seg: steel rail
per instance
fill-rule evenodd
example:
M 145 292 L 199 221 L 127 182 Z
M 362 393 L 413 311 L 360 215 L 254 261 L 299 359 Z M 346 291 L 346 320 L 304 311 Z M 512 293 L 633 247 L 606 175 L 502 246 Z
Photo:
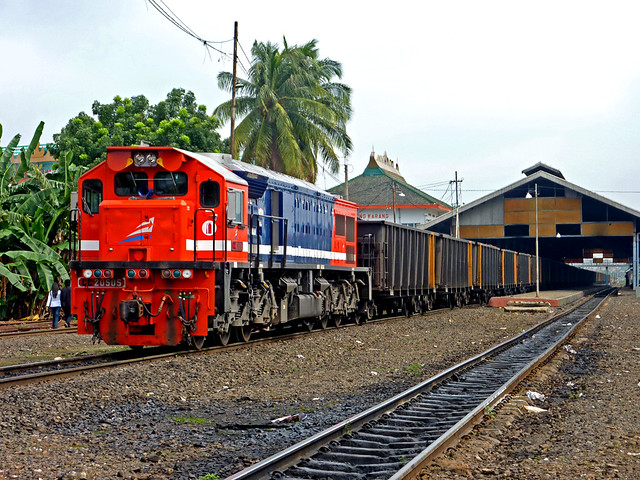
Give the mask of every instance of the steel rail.
M 46 328 L 48 329 L 42 329 L 36 328 L 25 330 L 19 331 L 6 332 L 0 333 L 0 339 L 3 338 L 15 337 L 24 336 L 44 334 L 62 334 L 77 333 L 77 328 L 65 328 L 61 327 L 57 329 Z
M 255 464 L 230 476 L 225 480 L 255 480 L 269 478 L 279 478 L 285 476 L 283 470 L 296 464 L 337 439 L 347 436 L 364 426 L 370 425 L 420 394 L 428 391 L 489 358 L 509 349 L 551 324 L 558 321 L 582 307 L 586 301 L 569 310 L 553 316 L 519 335 L 456 365 L 421 383 L 387 400 L 341 422 Z M 494 404 L 505 395 L 509 387 L 503 386 L 488 397 L 486 401 L 475 408 L 447 432 L 447 438 L 452 438 L 455 434 L 471 428 L 469 422 L 484 414 L 485 404 Z M 413 464 L 418 471 L 423 462 L 417 458 L 423 458 L 422 452 L 402 469 L 393 478 L 395 480 L 406 477 L 409 467 Z M 447 446 L 446 440 L 439 440 L 427 448 L 432 456 Z M 525 367 L 507 384 L 516 386 L 524 374 L 532 369 Z M 552 353 L 551 348 L 540 357 L 547 357 Z M 355 476 L 351 478 L 366 478 L 366 476 Z M 557 344 L 564 343 L 565 337 Z M 328 472 L 326 478 L 331 478 Z M 572 333 L 576 326 L 571 329 Z
M 324 329 L 316 329 L 309 331 L 302 327 L 302 331 L 297 331 L 274 336 L 255 338 L 247 342 L 240 342 L 223 346 L 219 345 L 207 347 L 200 350 L 180 350 L 170 347 L 157 347 L 162 353 L 145 354 L 131 350 L 123 350 L 99 354 L 65 358 L 58 360 L 52 360 L 0 367 L 0 375 L 11 375 L 0 379 L 0 389 L 16 385 L 22 385 L 39 381 L 72 376 L 93 370 L 123 366 L 128 364 L 139 363 L 180 356 L 231 351 L 262 343 L 291 340 L 303 335 L 316 334 L 321 334 L 326 331 L 357 327 L 367 324 L 381 323 L 407 317 L 401 316 L 386 316 L 358 324 L 354 323 L 342 324 Z M 448 309 L 434 309 L 421 315 L 425 316 L 434 315 Z M 18 372 L 23 371 L 29 372 L 49 368 L 50 370 L 19 375 Z M 91 364 L 65 368 L 59 368 L 63 365 L 67 366 L 88 363 Z M 49 333 L 57 333 L 55 329 Z
M 479 423 L 485 414 L 486 409 L 491 408 L 502 402 L 525 379 L 536 369 L 548 361 L 569 338 L 571 338 L 584 319 L 592 315 L 609 296 L 610 292 L 586 315 L 580 321 L 575 323 L 570 330 L 560 337 L 558 341 L 537 357 L 528 365 L 523 368 L 498 390 L 473 410 L 414 458 L 388 480 L 402 480 L 414 478 L 437 457 L 453 445 L 475 425 Z

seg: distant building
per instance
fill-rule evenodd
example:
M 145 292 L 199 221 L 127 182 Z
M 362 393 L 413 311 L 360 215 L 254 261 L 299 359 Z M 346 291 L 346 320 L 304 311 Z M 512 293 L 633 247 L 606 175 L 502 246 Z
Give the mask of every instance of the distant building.
M 458 211 L 458 229 L 461 237 L 495 245 L 499 247 L 535 254 L 537 240 L 540 256 L 550 258 L 591 269 L 596 269 L 622 276 L 632 262 L 637 268 L 636 235 L 640 230 L 640 212 L 567 181 L 560 171 L 540 162 L 522 171 L 525 177 L 501 189 L 460 207 Z M 425 227 L 429 230 L 454 235 L 456 231 L 456 212 L 452 211 L 429 222 Z
M 52 156 L 50 150 L 54 143 L 45 143 L 47 144 L 38 145 L 31 156 L 30 163 L 37 166 L 43 173 L 49 173 L 53 171 L 53 164 L 58 161 Z M 18 165 L 20 162 L 20 152 L 27 149 L 29 146 L 18 146 L 13 149 L 13 154 L 11 158 L 11 163 Z M 2 149 L 4 152 L 5 148 Z
M 358 217 L 362 220 L 381 220 L 413 226 L 423 224 L 451 210 L 449 205 L 432 197 L 419 189 L 408 184 L 399 171 L 398 165 L 388 158 L 386 154 L 377 157 L 373 151 L 367 166 L 362 174 L 348 181 L 348 190 L 345 183 L 328 190 L 333 193 L 358 204 Z

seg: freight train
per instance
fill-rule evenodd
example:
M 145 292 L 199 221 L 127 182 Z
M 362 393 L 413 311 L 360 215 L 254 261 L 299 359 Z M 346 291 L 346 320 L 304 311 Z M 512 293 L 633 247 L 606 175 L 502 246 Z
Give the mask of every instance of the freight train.
M 490 296 L 531 289 L 535 284 L 535 257 L 449 236 L 385 222 L 357 222 L 357 205 L 329 194 L 310 183 L 236 160 L 225 154 L 195 153 L 169 147 L 110 147 L 106 160 L 80 177 L 76 208 L 72 209 L 72 259 L 70 263 L 72 282 L 72 313 L 78 317 L 78 333 L 93 335 L 94 341 L 133 346 L 191 344 L 200 349 L 208 337 L 227 345 L 232 335 L 240 341 L 248 341 L 253 331 L 266 331 L 295 323 L 321 328 L 347 321 L 363 322 L 383 312 L 415 313 L 431 309 L 435 304 L 462 305 L 471 301 L 486 302 Z M 546 288 L 594 284 L 598 274 L 542 259 L 540 284 Z

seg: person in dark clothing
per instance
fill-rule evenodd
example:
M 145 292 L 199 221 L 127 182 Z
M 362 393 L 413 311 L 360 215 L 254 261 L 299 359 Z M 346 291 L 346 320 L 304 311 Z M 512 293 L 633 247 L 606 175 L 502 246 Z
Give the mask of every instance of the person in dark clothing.
M 70 279 L 66 279 L 64 288 L 61 291 L 61 305 L 63 313 L 63 317 L 66 324 L 66 327 L 70 327 L 72 318 L 71 313 L 71 298 Z

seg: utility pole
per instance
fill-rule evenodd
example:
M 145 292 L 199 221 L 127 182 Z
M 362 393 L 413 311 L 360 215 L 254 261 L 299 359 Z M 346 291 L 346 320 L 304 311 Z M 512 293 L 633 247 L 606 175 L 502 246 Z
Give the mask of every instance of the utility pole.
M 455 221 L 456 224 L 455 229 L 455 237 L 458 238 L 460 237 L 459 228 L 459 211 L 458 213 L 459 205 L 459 201 L 458 184 L 463 180 L 458 180 L 457 170 L 455 173 L 455 212 L 456 210 Z
M 538 188 L 536 182 L 535 187 L 535 220 L 536 224 L 535 233 L 536 236 L 535 241 L 536 265 L 536 298 L 539 298 L 539 238 L 539 234 L 538 227 L 539 229 L 538 210 Z
M 238 23 L 236 20 L 234 23 L 234 47 L 233 60 L 232 83 L 232 92 L 231 113 L 231 117 L 230 121 L 231 125 L 230 142 L 230 151 L 232 159 L 235 157 L 235 136 L 234 132 L 235 128 L 236 94 L 237 66 L 237 55 L 238 33 Z
M 348 181 L 349 183 L 348 174 L 348 166 L 346 158 L 345 159 L 344 165 L 345 179 L 345 200 L 349 201 L 349 186 Z
M 393 218 L 395 224 L 396 222 L 396 184 L 397 183 L 393 182 Z

